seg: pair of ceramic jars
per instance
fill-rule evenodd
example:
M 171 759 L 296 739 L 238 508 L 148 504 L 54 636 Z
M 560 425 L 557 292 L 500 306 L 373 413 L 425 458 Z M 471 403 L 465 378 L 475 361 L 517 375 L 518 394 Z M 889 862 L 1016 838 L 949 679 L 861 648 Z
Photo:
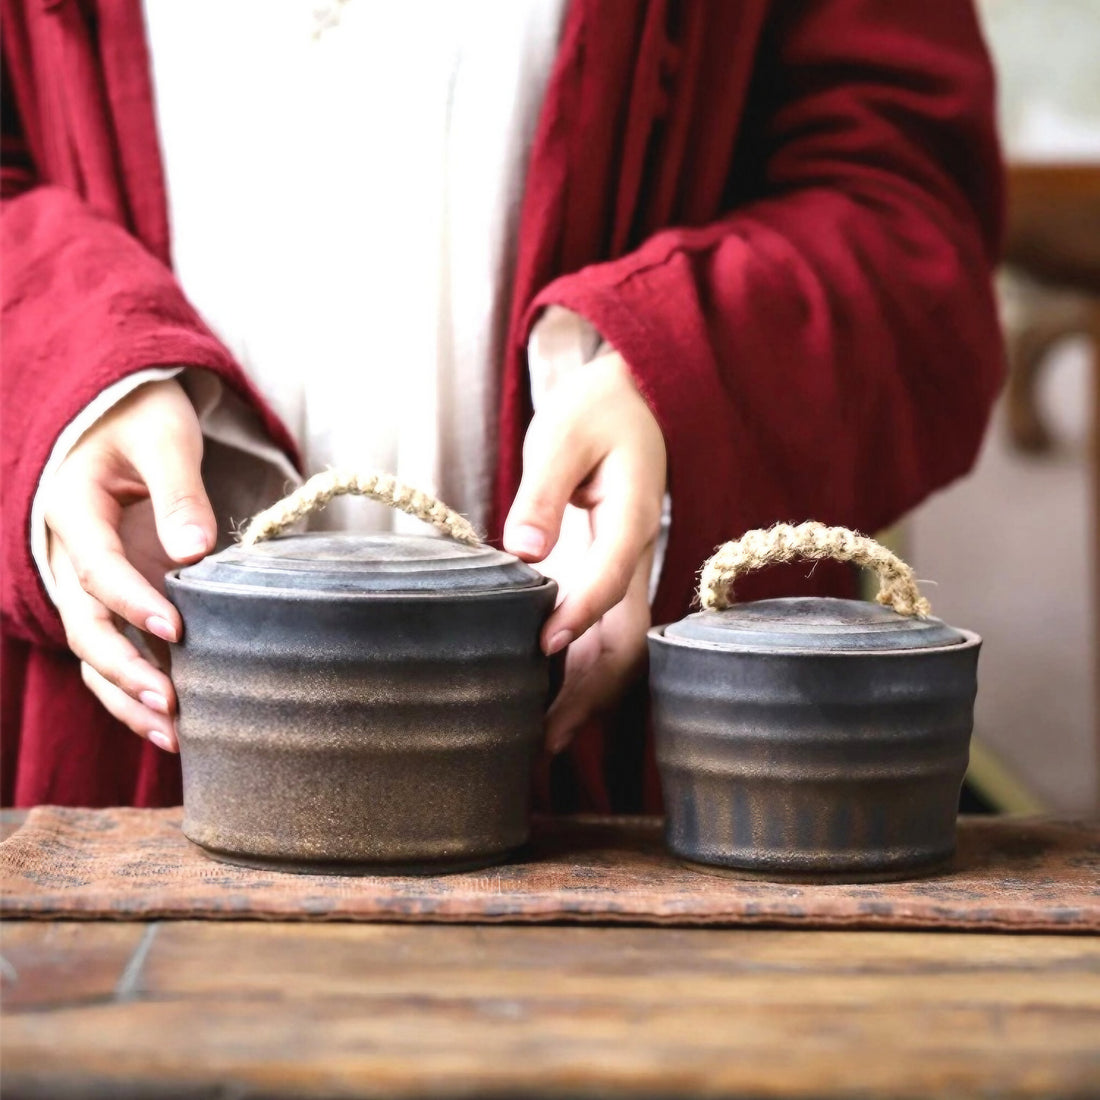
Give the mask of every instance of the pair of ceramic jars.
M 477 542 L 459 516 L 387 479 L 321 475 L 252 524 L 243 543 L 169 576 L 168 586 L 186 627 L 171 663 L 179 698 L 185 834 L 217 859 L 295 871 L 422 873 L 463 870 L 504 860 L 528 840 L 530 778 L 552 692 L 552 667 L 539 646 L 539 630 L 555 604 L 556 585 L 523 562 Z M 724 606 L 751 539 L 727 546 L 704 579 L 704 611 L 649 633 L 654 731 L 667 812 L 667 840 L 673 853 L 700 864 L 779 878 L 862 879 L 920 874 L 951 858 L 957 802 L 968 755 L 980 639 L 930 618 L 858 601 L 793 599 Z M 372 495 L 436 523 L 452 536 L 269 535 L 337 491 Z M 826 556 L 782 532 L 837 530 L 806 525 L 758 533 L 789 556 Z

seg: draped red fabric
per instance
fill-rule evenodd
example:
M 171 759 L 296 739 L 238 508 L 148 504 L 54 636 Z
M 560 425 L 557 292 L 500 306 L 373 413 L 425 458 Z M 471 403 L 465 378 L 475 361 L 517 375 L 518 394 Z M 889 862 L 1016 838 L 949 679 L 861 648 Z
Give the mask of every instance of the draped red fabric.
M 696 570 L 715 545 L 751 527 L 812 517 L 873 532 L 967 470 L 974 460 L 1002 373 L 1002 352 L 989 276 L 1001 232 L 1002 188 L 990 66 L 972 10 L 955 0 L 900 4 L 884 0 L 616 0 L 572 0 L 531 154 L 519 241 L 511 326 L 502 376 L 500 460 L 494 503 L 496 536 L 519 481 L 522 437 L 531 412 L 523 349 L 537 311 L 554 302 L 581 312 L 622 353 L 666 434 L 673 519 L 654 619 L 678 619 L 689 607 Z M 2 248 L 3 398 L 3 662 L 2 801 L 159 805 L 180 800 L 178 763 L 122 731 L 85 690 L 29 555 L 30 502 L 49 451 L 65 424 L 103 387 L 144 366 L 187 363 L 213 370 L 256 408 L 272 438 L 293 455 L 295 446 L 228 353 L 185 298 L 171 272 L 166 206 L 140 0 L 3 0 L 4 111 Z M 641 714 L 634 704 L 629 719 L 595 727 L 572 751 L 576 805 L 619 810 L 660 804 L 651 754 L 644 775 Z M 748 579 L 745 596 L 851 591 L 843 569 L 784 567 Z

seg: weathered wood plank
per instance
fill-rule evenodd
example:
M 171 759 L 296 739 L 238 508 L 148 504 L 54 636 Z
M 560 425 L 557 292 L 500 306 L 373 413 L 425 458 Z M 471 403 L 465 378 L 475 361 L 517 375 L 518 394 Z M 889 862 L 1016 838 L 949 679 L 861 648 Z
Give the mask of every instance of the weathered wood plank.
M 144 981 L 234 983 L 247 974 L 250 980 L 265 981 L 267 965 L 282 973 L 323 974 L 323 981 L 341 981 L 346 967 L 361 963 L 390 968 L 416 982 L 416 968 L 449 971 L 461 967 L 480 972 L 487 963 L 497 970 L 513 968 L 561 976 L 575 968 L 586 976 L 596 971 L 637 976 L 639 959 L 668 972 L 714 973 L 716 968 L 749 972 L 765 969 L 805 975 L 812 972 L 910 974 L 923 970 L 948 972 L 1013 970 L 1090 969 L 1100 977 L 1100 940 L 1094 937 L 987 935 L 956 933 L 726 929 L 654 929 L 646 927 L 422 925 L 333 923 L 234 923 L 231 935 L 213 921 L 165 922 L 144 971 Z M 206 958 L 220 957 L 217 970 L 184 970 L 179 964 L 198 951 Z M 250 952 L 245 958 L 233 945 L 247 940 Z M 307 944 L 310 950 L 305 960 L 294 952 Z M 229 977 L 225 967 L 240 968 Z
M 678 1006 L 651 1012 L 615 1006 L 581 1012 L 567 1005 L 528 1016 L 511 1004 L 372 1003 L 327 1002 L 293 1014 L 274 1002 L 236 999 L 208 1007 L 187 1001 L 139 1003 L 62 1013 L 51 1028 L 40 1013 L 19 1018 L 16 1037 L 5 1036 L 5 1096 L 118 1098 L 126 1085 L 149 1100 L 203 1093 L 247 1097 L 586 1096 L 940 1097 L 986 1095 L 1002 1097 L 1095 1097 L 1097 1093 L 1096 1019 L 1034 1008 L 1014 1015 L 984 1008 L 946 1008 L 926 1016 L 854 1005 L 824 1018 L 819 1011 L 792 1005 L 774 1013 L 750 1004 L 721 1013 Z M 1051 1049 L 1044 1040 L 1054 1034 L 1062 1037 Z
M 120 992 L 120 985 L 129 965 L 155 926 L 134 923 L 118 924 L 102 923 L 84 927 L 71 923 L 45 923 L 36 925 L 20 922 L 6 922 L 0 930 L 0 1004 L 5 1012 L 34 1007 L 62 1006 L 69 1007 L 113 1001 Z
M 6 1005 L 2 1034 L 6 1094 L 51 1097 L 205 1096 L 220 1088 L 239 1097 L 677 1095 L 888 1096 L 1088 1096 L 1100 1089 L 1100 940 L 1076 937 L 587 928 L 443 927 L 171 923 L 159 927 L 140 968 L 131 965 L 123 996 L 100 1002 L 54 1000 L 48 1012 Z M 75 971 L 102 949 L 98 925 L 81 925 L 65 943 Z M 32 924 L 29 939 L 51 927 Z

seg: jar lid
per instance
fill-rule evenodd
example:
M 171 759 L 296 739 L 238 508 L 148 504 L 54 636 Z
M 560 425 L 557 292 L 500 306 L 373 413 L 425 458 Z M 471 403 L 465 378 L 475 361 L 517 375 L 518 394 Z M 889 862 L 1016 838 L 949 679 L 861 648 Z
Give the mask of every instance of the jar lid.
M 965 642 L 968 636 L 933 617 L 904 616 L 888 607 L 864 601 L 816 597 L 788 597 L 736 604 L 723 610 L 704 610 L 664 628 L 664 637 L 734 651 L 900 651 L 948 646 Z
M 545 583 L 545 576 L 513 556 L 485 545 L 475 546 L 432 535 L 394 534 L 364 535 L 328 532 L 284 535 L 247 546 L 236 544 L 174 574 L 180 583 L 205 587 L 245 587 L 319 593 L 472 593 L 536 587 Z

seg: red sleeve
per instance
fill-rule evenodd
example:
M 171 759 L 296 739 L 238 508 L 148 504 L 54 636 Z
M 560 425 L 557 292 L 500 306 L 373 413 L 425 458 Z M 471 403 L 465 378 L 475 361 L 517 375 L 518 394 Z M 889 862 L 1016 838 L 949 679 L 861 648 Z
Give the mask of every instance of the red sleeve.
M 764 121 L 760 197 L 713 225 L 660 232 L 632 254 L 556 280 L 538 297 L 529 317 L 553 302 L 582 313 L 622 353 L 663 428 L 669 452 L 673 523 L 659 605 L 682 608 L 695 571 L 716 544 L 753 526 L 812 517 L 874 532 L 972 466 L 1001 377 L 1002 352 L 990 277 L 1000 235 L 1002 192 L 991 70 L 972 11 L 958 2 L 895 3 L 885 0 L 808 0 L 782 6 L 756 63 L 759 76 L 749 110 Z
M 30 508 L 42 469 L 61 430 L 105 387 L 142 368 L 184 364 L 212 369 L 259 410 L 272 439 L 293 454 L 293 443 L 250 386 L 233 359 L 185 299 L 171 272 L 120 226 L 92 212 L 73 192 L 53 186 L 25 187 L 31 176 L 25 164 L 17 161 L 3 178 L 8 195 L 0 220 L 0 249 L 3 255 L 2 303 L 3 355 L 1 452 L 3 468 L 2 605 L 4 631 L 45 644 L 63 645 L 63 631 L 34 566 L 29 547 Z M 19 152 L 16 137 L 4 145 Z

